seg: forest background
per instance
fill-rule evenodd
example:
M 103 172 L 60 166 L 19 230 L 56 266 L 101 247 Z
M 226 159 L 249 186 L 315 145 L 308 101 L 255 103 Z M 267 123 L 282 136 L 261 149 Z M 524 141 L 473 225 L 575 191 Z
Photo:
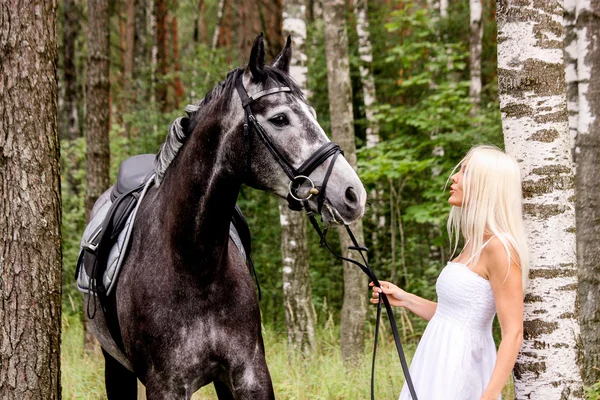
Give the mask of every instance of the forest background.
M 368 120 L 364 98 L 357 20 L 350 0 L 346 15 L 359 176 L 372 196 L 364 220 L 364 236 L 371 262 L 379 278 L 394 281 L 408 291 L 435 300 L 435 280 L 451 254 L 445 225 L 449 210 L 445 186 L 451 171 L 472 145 L 483 143 L 504 147 L 498 96 L 495 1 L 482 1 L 481 90 L 477 102 L 469 94 L 471 79 L 469 46 L 472 40 L 469 0 L 443 2 L 396 0 L 374 0 L 368 2 L 369 31 L 373 58 L 369 67 L 375 83 L 376 99 L 372 109 L 378 129 L 379 144 L 367 147 L 367 130 L 373 122 Z M 245 64 L 255 34 L 264 32 L 270 57 L 278 53 L 283 44 L 281 0 L 200 0 L 176 1 L 122 0 L 110 2 L 110 151 L 105 160 L 110 166 L 110 183 L 115 181 L 119 164 L 130 155 L 156 152 L 174 119 L 183 114 L 184 105 L 198 102 L 229 70 Z M 69 346 L 80 333 L 79 323 L 83 315 L 82 303 L 73 278 L 81 237 L 86 221 L 86 110 L 88 38 L 87 2 L 80 0 L 59 1 L 59 130 L 61 142 L 63 269 L 63 344 Z M 283 298 L 281 230 L 278 200 L 272 196 L 244 187 L 237 201 L 249 222 L 253 238 L 253 255 L 263 295 L 260 305 L 268 343 L 284 343 L 287 330 Z M 317 235 L 307 232 L 312 298 L 320 343 L 335 343 L 344 293 L 342 264 L 318 245 Z M 331 132 L 323 19 L 318 1 L 309 1 L 306 8 L 307 31 L 306 54 L 308 97 L 325 132 Z M 401 312 L 397 315 L 404 343 L 417 344 L 426 323 L 417 317 Z M 393 361 L 382 361 L 381 369 L 397 368 Z M 74 345 L 62 353 L 80 354 Z M 370 310 L 368 326 L 372 327 L 375 311 Z M 134 30 L 128 25 L 133 15 L 136 22 Z M 63 370 L 63 382 L 72 370 Z M 64 389 L 69 398 L 69 384 Z M 400 382 L 391 385 L 399 390 Z M 495 336 L 500 337 L 496 323 Z

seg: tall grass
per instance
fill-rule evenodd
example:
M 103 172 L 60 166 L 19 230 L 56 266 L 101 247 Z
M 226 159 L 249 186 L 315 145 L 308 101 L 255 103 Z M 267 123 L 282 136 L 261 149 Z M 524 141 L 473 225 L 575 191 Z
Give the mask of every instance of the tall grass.
M 367 350 L 361 363 L 354 369 L 346 369 L 341 358 L 338 327 L 330 323 L 318 331 L 317 336 L 318 349 L 312 358 L 305 360 L 288 356 L 286 333 L 273 330 L 267 327 L 263 329 L 267 361 L 273 382 L 276 398 L 293 400 L 314 399 L 367 399 L 370 395 L 370 380 L 372 332 L 368 333 Z M 63 399 L 84 399 L 88 400 L 105 399 L 103 358 L 99 349 L 91 353 L 83 352 L 83 331 L 81 322 L 75 317 L 63 316 L 62 367 Z M 384 327 L 378 350 L 376 373 L 376 399 L 396 399 L 402 387 L 403 377 L 392 338 Z M 195 393 L 193 400 L 217 399 L 214 388 L 210 385 Z M 408 358 L 412 357 L 414 346 L 410 345 L 405 348 Z
M 367 348 L 361 363 L 354 369 L 346 369 L 341 358 L 339 339 L 339 328 L 330 320 L 317 333 L 318 348 L 313 357 L 306 360 L 288 355 L 286 333 L 263 327 L 267 361 L 273 382 L 276 398 L 293 400 L 370 399 L 370 374 L 373 337 L 373 331 L 367 333 Z M 62 359 L 62 378 L 63 398 L 67 400 L 75 399 L 92 400 L 105 399 L 103 358 L 99 348 L 90 353 L 83 350 L 83 331 L 81 321 L 76 317 L 63 315 Z M 387 327 L 383 320 L 377 359 L 375 388 L 377 399 L 397 399 L 402 387 L 404 380 L 397 356 L 394 343 Z M 212 384 L 201 389 L 193 396 L 192 400 L 217 400 Z M 503 400 L 514 400 L 512 383 L 508 383 L 503 392 Z M 409 362 L 416 347 L 409 343 L 405 348 Z M 144 387 L 140 384 L 140 399 L 144 399 Z

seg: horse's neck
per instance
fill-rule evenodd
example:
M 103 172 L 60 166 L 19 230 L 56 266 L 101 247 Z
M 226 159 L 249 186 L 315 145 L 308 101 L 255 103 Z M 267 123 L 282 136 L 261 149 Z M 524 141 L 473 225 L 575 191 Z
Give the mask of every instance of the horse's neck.
M 222 143 L 214 139 L 221 135 L 210 135 L 210 141 L 204 136 L 194 134 L 185 145 L 168 170 L 160 189 L 161 202 L 165 208 L 165 222 L 170 248 L 176 252 L 175 256 L 185 268 L 192 268 L 193 272 L 203 275 L 214 273 L 223 260 L 228 243 L 230 220 L 240 188 L 241 182 L 222 161 L 224 150 Z

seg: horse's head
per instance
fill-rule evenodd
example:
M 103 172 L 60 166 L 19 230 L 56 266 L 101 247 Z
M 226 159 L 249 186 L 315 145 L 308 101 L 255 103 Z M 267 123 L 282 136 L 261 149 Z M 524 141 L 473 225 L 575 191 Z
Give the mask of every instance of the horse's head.
M 265 64 L 265 51 L 261 33 L 255 40 L 247 67 L 239 73 L 237 85 L 238 96 L 233 96 L 232 115 L 232 131 L 240 133 L 248 119 L 242 103 L 250 104 L 245 109 L 251 114 L 248 127 L 244 132 L 249 135 L 247 149 L 251 161 L 245 183 L 256 188 L 269 191 L 289 200 L 291 176 L 303 171 L 310 179 L 300 178 L 294 179 L 293 192 L 298 198 L 308 198 L 312 180 L 317 190 L 313 190 L 314 195 L 308 199 L 308 206 L 314 211 L 319 210 L 325 223 L 349 223 L 363 216 L 366 199 L 366 192 L 357 174 L 343 156 L 335 157 L 335 147 L 325 145 L 331 142 L 317 121 L 314 109 L 308 105 L 301 91 L 289 74 L 292 51 L 289 37 L 285 47 L 269 66 Z M 320 154 L 313 168 L 301 168 L 315 153 Z M 326 191 L 322 185 L 326 181 Z M 327 150 L 329 155 L 321 153 Z M 286 162 L 291 168 L 286 169 Z M 252 121 L 252 114 L 256 122 Z

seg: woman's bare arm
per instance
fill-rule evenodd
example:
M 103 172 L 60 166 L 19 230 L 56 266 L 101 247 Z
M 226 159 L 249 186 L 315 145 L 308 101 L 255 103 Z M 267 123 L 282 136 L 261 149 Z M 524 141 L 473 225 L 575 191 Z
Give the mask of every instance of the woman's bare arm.
M 392 283 L 385 281 L 380 281 L 381 289 L 374 286 L 372 282 L 370 284 L 373 288 L 371 303 L 372 303 L 377 305 L 380 291 L 383 291 L 388 297 L 390 304 L 394 306 L 404 307 L 415 314 L 428 321 L 433 317 L 437 307 L 437 303 L 420 297 L 405 291 Z

